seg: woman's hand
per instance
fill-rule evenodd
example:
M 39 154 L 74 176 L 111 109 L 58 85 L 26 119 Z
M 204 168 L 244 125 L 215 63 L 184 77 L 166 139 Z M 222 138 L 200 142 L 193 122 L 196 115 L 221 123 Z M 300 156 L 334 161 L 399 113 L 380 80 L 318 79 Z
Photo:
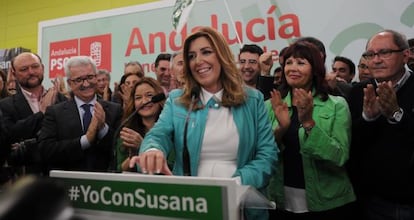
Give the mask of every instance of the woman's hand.
M 279 124 L 277 128 L 275 129 L 274 134 L 276 141 L 276 142 L 280 144 L 284 135 L 288 129 L 291 123 L 291 119 L 290 118 L 287 104 L 282 100 L 280 92 L 274 89 L 271 92 L 271 99 L 272 108 L 276 118 L 277 119 Z
M 123 127 L 120 133 L 120 137 L 122 141 L 123 146 L 137 150 L 141 143 L 143 139 L 143 138 L 139 133 L 132 129 L 125 127 Z
M 128 150 L 128 157 L 133 157 L 131 156 L 136 155 L 139 147 L 140 146 L 143 139 L 141 135 L 137 132 L 129 128 L 125 127 L 123 127 L 120 133 L 120 138 L 122 141 L 122 146 Z
M 287 130 L 290 125 L 291 122 L 288 110 L 288 107 L 286 103 L 282 100 L 280 92 L 275 89 L 272 89 L 274 90 L 270 92 L 271 94 L 271 100 L 272 108 L 276 118 L 277 119 L 279 123 L 279 127 L 282 129 Z
M 149 150 L 137 156 L 132 157 L 130 160 L 129 167 L 132 168 L 136 165 L 137 165 L 141 168 L 142 172 L 143 173 L 154 174 L 158 174 L 173 175 L 171 171 L 168 166 L 166 158 L 164 156 L 163 152 L 159 150 Z
M 313 98 L 312 93 L 311 91 L 307 91 L 303 89 L 294 89 L 293 91 L 296 102 L 295 103 L 298 110 L 298 118 L 300 123 L 304 124 L 310 121 L 313 121 L 312 115 L 313 111 Z

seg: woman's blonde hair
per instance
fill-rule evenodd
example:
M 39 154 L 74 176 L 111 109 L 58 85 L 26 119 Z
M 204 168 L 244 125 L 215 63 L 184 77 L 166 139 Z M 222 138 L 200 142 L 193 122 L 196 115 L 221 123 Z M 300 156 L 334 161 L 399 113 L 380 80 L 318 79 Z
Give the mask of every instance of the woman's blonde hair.
M 219 78 L 223 87 L 222 106 L 229 107 L 241 105 L 245 101 L 246 97 L 243 87 L 243 82 L 235 61 L 234 56 L 226 40 L 223 35 L 214 29 L 209 27 L 202 27 L 187 37 L 184 42 L 183 54 L 184 64 L 184 77 L 186 78 L 186 82 L 184 86 L 184 92 L 178 101 L 188 108 L 190 107 L 192 92 L 196 87 L 200 92 L 200 84 L 195 79 L 190 69 L 189 60 L 188 56 L 191 43 L 197 38 L 204 37 L 209 41 L 217 57 L 221 66 L 221 72 Z M 196 106 L 195 109 L 201 108 L 201 106 Z M 198 101 L 199 97 L 195 100 Z

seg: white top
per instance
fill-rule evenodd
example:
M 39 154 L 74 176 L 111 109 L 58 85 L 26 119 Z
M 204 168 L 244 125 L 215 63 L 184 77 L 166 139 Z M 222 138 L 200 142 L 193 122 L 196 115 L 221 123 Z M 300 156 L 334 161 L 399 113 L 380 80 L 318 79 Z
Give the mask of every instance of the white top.
M 198 176 L 205 177 L 225 177 L 229 178 L 233 177 L 234 173 L 237 168 L 237 157 L 239 142 L 239 136 L 237 128 L 234 122 L 232 113 L 229 108 L 216 105 L 214 107 L 209 109 L 206 125 L 201 151 L 200 159 L 198 169 Z M 215 94 L 211 94 L 202 88 L 201 100 L 205 106 L 211 97 L 220 102 L 223 94 L 223 89 Z
M 284 190 L 285 194 L 290 196 L 285 196 L 285 209 L 288 211 L 295 213 L 302 213 L 309 212 L 306 199 L 306 193 L 305 189 L 301 189 L 287 186 L 284 186 Z

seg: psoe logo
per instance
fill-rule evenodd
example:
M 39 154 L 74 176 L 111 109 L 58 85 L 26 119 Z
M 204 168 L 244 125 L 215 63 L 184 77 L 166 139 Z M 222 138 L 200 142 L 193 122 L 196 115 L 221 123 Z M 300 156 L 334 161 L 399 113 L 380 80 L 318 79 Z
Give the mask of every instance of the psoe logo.
M 97 66 L 98 69 L 105 69 L 111 72 L 111 34 L 103 34 L 105 35 L 100 35 L 81 38 L 80 39 L 80 55 L 90 56 L 95 62 Z
M 65 76 L 64 71 L 64 66 L 66 62 L 70 57 L 79 55 L 90 56 L 94 61 L 98 69 L 105 69 L 111 72 L 111 34 L 106 34 L 102 35 L 91 36 L 82 38 L 71 39 L 60 41 L 50 43 L 49 60 L 49 78 L 51 79 L 55 78 L 59 76 Z

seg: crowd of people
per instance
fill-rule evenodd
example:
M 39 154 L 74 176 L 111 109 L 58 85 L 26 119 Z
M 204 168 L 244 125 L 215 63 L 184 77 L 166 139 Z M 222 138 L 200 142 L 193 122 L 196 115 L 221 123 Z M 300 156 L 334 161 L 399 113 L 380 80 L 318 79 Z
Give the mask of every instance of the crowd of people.
M 325 45 L 315 37 L 300 37 L 279 51 L 277 56 L 254 44 L 246 44 L 234 55 L 222 34 L 210 27 L 201 27 L 185 39 L 182 50 L 172 54 L 160 52 L 155 61 L 155 78 L 147 77 L 140 63 L 136 61 L 126 63 L 120 80 L 110 90 L 111 72 L 98 68 L 89 56 L 75 56 L 67 60 L 64 67 L 65 77 L 57 77 L 49 89 L 43 87 L 44 69 L 41 57 L 34 53 L 24 52 L 13 58 L 9 72 L 0 71 L 0 154 L 1 164 L 0 180 L 4 188 L 20 177 L 30 174 L 46 177 L 51 169 L 85 171 L 115 172 L 233 178 L 238 184 L 252 186 L 277 205 L 276 210 L 246 209 L 244 219 L 336 219 L 403 220 L 414 219 L 414 115 L 414 75 L 414 39 L 409 39 L 395 30 L 382 30 L 369 38 L 357 65 L 349 58 L 338 55 L 333 58 L 331 65 L 327 69 Z

